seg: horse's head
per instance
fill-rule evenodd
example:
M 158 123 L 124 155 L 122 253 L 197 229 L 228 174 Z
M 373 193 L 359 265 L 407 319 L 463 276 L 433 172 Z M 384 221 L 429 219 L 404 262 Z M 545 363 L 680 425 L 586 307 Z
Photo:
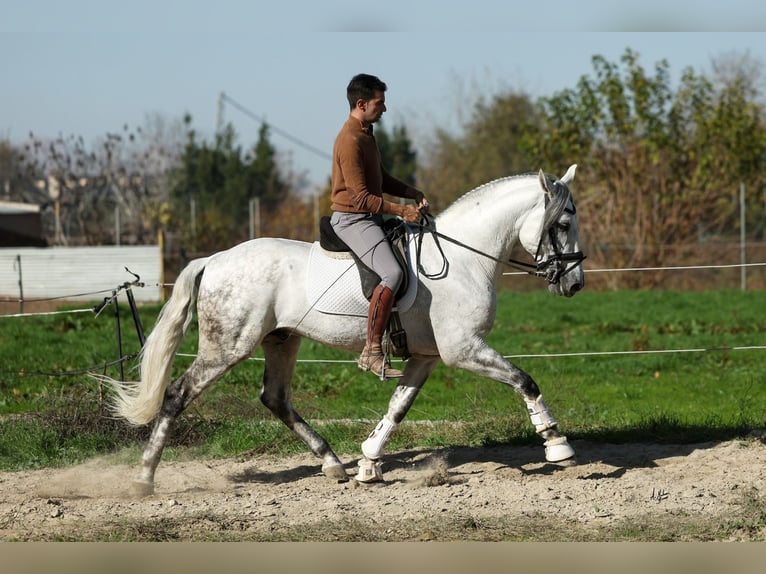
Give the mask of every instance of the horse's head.
M 534 256 L 537 266 L 537 275 L 547 278 L 551 293 L 571 297 L 585 286 L 582 262 L 585 257 L 580 248 L 575 206 L 568 185 L 574 178 L 576 164 L 571 166 L 561 180 L 553 180 L 546 177 L 541 169 L 539 173 L 539 180 L 544 192 L 544 201 L 540 202 L 537 216 L 529 217 L 520 238 L 527 251 Z

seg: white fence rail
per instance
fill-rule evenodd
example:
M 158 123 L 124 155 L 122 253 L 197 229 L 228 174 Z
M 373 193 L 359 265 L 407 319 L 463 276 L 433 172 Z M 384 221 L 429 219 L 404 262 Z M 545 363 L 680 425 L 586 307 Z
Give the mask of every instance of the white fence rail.
M 96 292 L 108 292 L 125 283 L 135 279 L 126 269 L 139 276 L 146 287 L 134 290 L 135 300 L 143 302 L 157 302 L 161 300 L 162 255 L 159 245 L 144 246 L 113 246 L 36 248 L 26 247 L 0 249 L 0 298 L 5 300 L 59 298 L 69 300 L 83 300 L 92 301 L 100 299 Z

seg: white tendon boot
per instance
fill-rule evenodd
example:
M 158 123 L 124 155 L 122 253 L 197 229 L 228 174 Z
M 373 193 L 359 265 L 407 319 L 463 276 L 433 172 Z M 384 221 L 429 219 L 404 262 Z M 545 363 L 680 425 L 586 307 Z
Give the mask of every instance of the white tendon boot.
M 376 482 L 382 480 L 381 464 L 378 460 L 383 452 L 392 434 L 396 428 L 396 425 L 384 417 L 378 424 L 361 446 L 364 459 L 359 461 L 359 470 L 355 480 L 362 482 Z
M 556 428 L 557 423 L 551 414 L 541 394 L 533 401 L 525 401 L 531 422 L 535 427 L 536 432 L 545 438 L 546 431 Z M 556 436 L 548 439 L 544 442 L 546 460 L 549 462 L 560 462 L 574 457 L 575 453 L 574 449 L 570 446 L 565 436 L 559 435 L 556 431 Z

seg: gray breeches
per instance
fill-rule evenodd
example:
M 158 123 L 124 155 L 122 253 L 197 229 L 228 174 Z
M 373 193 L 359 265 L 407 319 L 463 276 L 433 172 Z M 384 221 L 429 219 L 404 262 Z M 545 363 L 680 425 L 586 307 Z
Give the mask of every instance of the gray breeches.
M 336 233 L 368 267 L 375 271 L 381 278 L 381 285 L 389 288 L 396 293 L 403 278 L 401 269 L 384 234 L 382 227 L 383 219 L 381 215 L 333 212 L 330 221 Z

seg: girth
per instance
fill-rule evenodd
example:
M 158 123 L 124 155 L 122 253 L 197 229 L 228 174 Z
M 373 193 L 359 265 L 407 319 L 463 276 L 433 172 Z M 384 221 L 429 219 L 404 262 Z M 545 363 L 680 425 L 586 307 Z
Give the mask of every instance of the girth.
M 356 264 L 360 277 L 364 297 L 369 301 L 375 288 L 381 281 L 380 275 L 363 263 L 359 257 L 336 234 L 330 222 L 330 216 L 322 216 L 320 220 L 320 246 L 326 251 L 339 253 L 344 252 L 350 253 Z M 384 221 L 383 230 L 387 239 L 391 245 L 393 253 L 403 273 L 403 279 L 396 294 L 396 300 L 406 293 L 409 285 L 409 271 L 404 253 L 404 244 L 406 240 L 406 232 L 400 220 L 391 218 Z

